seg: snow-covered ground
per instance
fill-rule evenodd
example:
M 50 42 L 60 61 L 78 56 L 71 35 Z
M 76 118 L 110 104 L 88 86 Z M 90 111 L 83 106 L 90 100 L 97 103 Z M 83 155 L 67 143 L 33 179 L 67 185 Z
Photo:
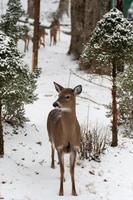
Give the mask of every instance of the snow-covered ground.
M 110 127 L 110 119 L 106 118 L 106 108 L 103 106 L 108 104 L 111 100 L 110 81 L 105 77 L 94 76 L 92 81 L 97 84 L 86 81 L 78 77 L 77 74 L 83 78 L 91 81 L 92 77 L 78 70 L 78 63 L 66 54 L 68 50 L 70 41 L 70 36 L 61 33 L 61 39 L 56 46 L 49 46 L 49 34 L 46 38 L 46 47 L 41 47 L 39 51 L 39 67 L 43 70 L 38 81 L 38 86 L 37 91 L 39 99 L 33 105 L 26 105 L 26 114 L 29 118 L 30 122 L 26 123 L 24 129 L 18 128 L 17 134 L 13 134 L 12 128 L 8 125 L 4 125 L 5 139 L 5 157 L 0 159 L 0 199 L 11 200 L 53 200 L 60 199 L 67 200 L 71 199 L 82 200 L 133 200 L 133 140 L 120 137 L 118 147 L 114 148 L 108 147 L 101 159 L 101 163 L 85 161 L 75 167 L 76 173 L 76 185 L 78 196 L 73 198 L 71 195 L 71 183 L 69 171 L 69 159 L 67 154 L 65 157 L 65 176 L 66 180 L 64 184 L 64 197 L 58 197 L 60 171 L 56 160 L 56 167 L 54 170 L 50 168 L 50 163 L 51 159 L 50 154 L 50 144 L 48 140 L 46 125 L 47 116 L 52 107 L 52 103 L 57 99 L 57 93 L 54 88 L 53 81 L 54 81 L 65 86 L 74 87 L 79 84 L 82 84 L 83 88 L 83 92 L 77 99 L 77 116 L 80 124 L 86 123 L 88 115 L 90 127 L 99 124 L 97 125 L 103 128 Z M 25 61 L 31 68 L 32 52 L 32 43 L 30 43 L 30 49 L 25 56 Z M 23 51 L 23 43 L 21 40 L 18 47 Z M 99 85 L 106 86 L 101 88 Z
M 61 199 L 73 199 L 73 198 L 81 200 L 87 199 L 96 200 L 126 200 L 124 199 L 131 200 L 133 195 L 133 169 L 132 171 L 133 163 L 133 141 L 125 138 L 121 139 L 118 148 L 108 148 L 103 156 L 100 163 L 84 161 L 80 166 L 76 165 L 76 182 L 78 197 L 74 197 L 70 196 L 71 192 L 71 184 L 69 172 L 68 156 L 66 156 L 65 169 L 66 167 L 66 181 L 64 185 L 65 195 L 64 197 L 58 197 L 59 181 L 59 167 L 56 163 L 56 169 L 54 170 L 50 168 L 50 145 L 48 141 L 46 126 L 46 121 L 48 113 L 52 107 L 52 104 L 57 97 L 57 94 L 54 88 L 53 81 L 55 81 L 65 86 L 75 87 L 78 83 L 83 85 L 83 92 L 81 96 L 89 98 L 101 104 L 108 104 L 110 101 L 110 90 L 107 88 L 103 88 L 85 81 L 72 74 L 70 76 L 70 69 L 86 79 L 90 79 L 90 76 L 78 70 L 78 64 L 70 57 L 66 55 L 69 45 L 69 37 L 61 33 L 61 41 L 55 46 L 49 47 L 49 36 L 46 40 L 46 48 L 41 47 L 39 54 L 39 67 L 42 68 L 42 74 L 38 81 L 38 86 L 37 91 L 39 99 L 32 105 L 26 105 L 26 113 L 30 120 L 30 122 L 25 125 L 24 129 L 19 129 L 16 135 L 12 134 L 12 130 L 9 126 L 5 125 L 5 155 L 3 159 L 0 159 L 0 197 L 6 200 L 25 200 L 29 199 L 34 200 L 41 200 L 46 199 L 50 200 Z M 85 99 L 77 98 L 77 115 L 80 123 L 84 123 L 87 119 L 87 114 L 89 109 L 89 121 L 93 124 L 98 123 L 99 125 L 104 127 L 110 125 L 110 121 L 105 116 L 106 110 L 102 105 L 98 105 Z M 93 82 L 110 87 L 110 84 L 108 80 L 96 76 Z M 30 50 L 25 56 L 26 61 L 30 66 L 32 54 Z M 23 43 L 20 42 L 19 46 L 23 49 Z M 30 49 L 32 44 L 30 42 Z

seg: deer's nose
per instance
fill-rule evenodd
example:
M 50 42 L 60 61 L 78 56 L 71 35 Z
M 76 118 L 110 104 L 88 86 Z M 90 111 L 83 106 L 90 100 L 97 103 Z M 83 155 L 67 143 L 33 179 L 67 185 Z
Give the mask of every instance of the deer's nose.
M 56 107 L 60 107 L 58 102 L 57 101 L 53 103 L 53 106 Z

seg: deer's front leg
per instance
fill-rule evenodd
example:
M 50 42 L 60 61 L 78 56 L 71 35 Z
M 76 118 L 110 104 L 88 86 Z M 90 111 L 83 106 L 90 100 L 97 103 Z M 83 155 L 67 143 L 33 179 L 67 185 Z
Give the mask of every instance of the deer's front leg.
M 63 184 L 64 178 L 64 154 L 63 150 L 59 150 L 58 153 L 59 162 L 60 166 L 60 185 L 59 196 L 63 196 L 64 194 Z
M 24 41 L 24 52 L 26 52 L 26 41 Z
M 45 33 L 43 36 L 43 45 L 45 48 Z
M 72 195 L 77 196 L 76 190 L 75 187 L 75 181 L 74 172 L 76 157 L 76 150 L 72 150 L 70 153 L 70 170 L 72 185 Z
M 52 36 L 50 32 L 50 47 L 52 44 Z
M 51 153 L 52 151 L 51 156 L 51 168 L 53 168 L 54 170 L 55 167 L 54 154 L 55 149 L 54 144 L 51 144 Z

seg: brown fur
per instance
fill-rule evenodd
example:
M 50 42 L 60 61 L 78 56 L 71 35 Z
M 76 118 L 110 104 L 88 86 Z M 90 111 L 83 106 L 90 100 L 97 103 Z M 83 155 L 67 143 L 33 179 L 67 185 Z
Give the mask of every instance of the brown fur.
M 39 40 L 38 44 L 38 48 L 40 48 L 41 44 L 43 46 L 45 46 L 45 36 L 49 34 L 44 30 L 46 29 L 40 26 L 39 29 L 39 35 L 38 36 Z M 30 39 L 33 43 L 33 37 L 30 37 L 30 34 L 29 36 L 28 31 L 26 31 L 22 38 L 22 39 L 24 42 L 24 52 L 28 51 L 29 47 L 29 45 Z
M 59 195 L 63 195 L 64 193 L 63 189 L 64 171 L 64 153 L 70 153 L 70 169 L 72 184 L 72 195 L 77 195 L 75 187 L 74 174 L 74 170 L 76 158 L 76 154 L 77 150 L 80 146 L 80 127 L 76 116 L 76 89 L 64 88 L 58 84 L 56 82 L 55 85 L 56 89 L 59 93 L 59 97 L 55 103 L 53 105 L 58 108 L 54 109 L 49 113 L 47 123 L 47 127 L 48 131 L 49 139 L 51 143 L 52 151 L 52 156 L 51 154 L 52 159 L 51 166 L 53 168 L 55 167 L 54 160 L 54 148 L 56 148 L 58 155 L 60 166 L 61 179 L 60 180 L 60 186 Z M 81 86 L 76 86 L 80 88 L 79 95 L 82 89 Z
M 57 34 L 59 31 L 59 40 L 60 38 L 60 24 L 59 23 L 57 24 L 58 23 L 53 23 L 52 25 L 51 23 L 50 34 L 50 47 L 53 43 L 53 45 L 56 45 L 57 41 Z
M 41 45 L 45 46 L 45 36 L 49 34 L 44 30 L 46 29 L 40 26 L 39 29 L 39 48 Z
M 28 51 L 30 38 L 27 31 L 26 33 L 25 31 L 25 33 L 22 38 L 22 39 L 24 42 L 24 52 Z

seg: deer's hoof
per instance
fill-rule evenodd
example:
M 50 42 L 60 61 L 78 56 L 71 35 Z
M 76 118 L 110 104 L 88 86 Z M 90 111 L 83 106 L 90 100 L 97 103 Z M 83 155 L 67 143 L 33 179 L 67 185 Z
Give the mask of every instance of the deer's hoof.
M 51 168 L 54 169 L 55 169 L 55 165 L 51 165 Z
M 59 196 L 64 196 L 64 194 L 61 190 L 59 193 Z
M 73 197 L 74 196 L 78 196 L 76 192 L 72 192 Z

